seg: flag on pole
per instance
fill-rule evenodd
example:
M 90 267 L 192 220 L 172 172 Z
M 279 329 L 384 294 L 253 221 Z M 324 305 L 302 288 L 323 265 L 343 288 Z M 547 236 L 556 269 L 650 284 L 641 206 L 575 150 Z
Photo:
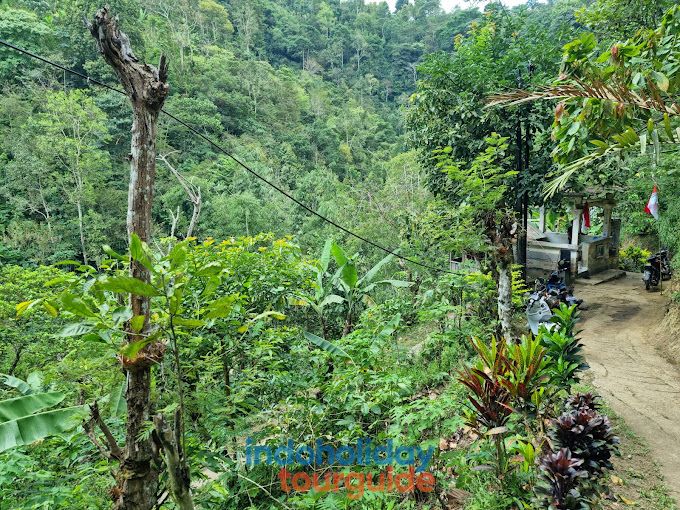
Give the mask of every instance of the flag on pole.
M 654 184 L 653 191 L 647 204 L 645 207 L 645 212 L 651 215 L 658 220 L 659 218 L 659 210 L 658 195 L 657 186 Z

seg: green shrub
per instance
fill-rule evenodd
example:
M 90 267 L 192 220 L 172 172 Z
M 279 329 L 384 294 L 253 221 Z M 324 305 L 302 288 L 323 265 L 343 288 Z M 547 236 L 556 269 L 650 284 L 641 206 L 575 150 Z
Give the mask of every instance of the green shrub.
M 635 245 L 631 245 L 625 248 L 624 248 L 619 251 L 619 268 L 627 271 L 636 272 L 641 272 L 648 259 L 651 255 L 651 252 Z

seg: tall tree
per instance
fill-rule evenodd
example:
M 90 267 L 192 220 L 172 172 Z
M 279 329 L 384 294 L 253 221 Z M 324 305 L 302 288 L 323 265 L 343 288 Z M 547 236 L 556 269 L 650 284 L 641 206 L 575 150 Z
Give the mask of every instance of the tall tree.
M 127 36 L 119 30 L 116 21 L 105 6 L 97 12 L 89 28 L 105 61 L 114 69 L 130 100 L 133 112 L 130 177 L 128 196 L 127 228 L 132 248 L 136 238 L 146 243 L 151 237 L 151 217 L 156 166 L 156 137 L 158 116 L 169 90 L 167 80 L 168 66 L 165 57 L 161 56 L 158 68 L 141 62 L 134 54 Z M 126 397 L 127 407 L 126 442 L 114 492 L 116 509 L 135 510 L 149 510 L 156 506 L 159 473 L 154 461 L 151 440 L 142 432 L 150 414 L 151 367 L 162 358 L 165 347 L 163 343 L 157 341 L 147 345 L 132 359 L 120 356 L 127 380 Z M 143 317 L 143 326 L 137 331 L 129 324 L 127 338 L 128 343 L 138 342 L 149 334 L 149 297 L 132 293 L 130 299 L 133 317 Z M 146 283 L 150 282 L 150 271 L 138 260 L 130 260 L 131 276 Z
M 48 94 L 43 113 L 38 116 L 32 128 L 37 132 L 36 146 L 43 159 L 55 167 L 54 175 L 64 194 L 76 209 L 82 259 L 88 265 L 88 251 L 86 245 L 86 231 L 84 210 L 86 198 L 97 173 L 101 174 L 106 164 L 108 155 L 100 148 L 109 138 L 105 115 L 83 91 L 76 90 L 69 93 L 60 91 Z M 43 209 L 46 222 L 50 225 L 49 210 L 41 187 L 39 193 L 44 205 Z
M 514 196 L 510 186 L 517 171 L 507 169 L 505 162 L 508 147 L 507 139 L 494 133 L 485 140 L 487 147 L 468 164 L 454 159 L 452 147 L 447 147 L 435 152 L 436 167 L 446 176 L 447 200 L 454 206 L 457 223 L 470 226 L 483 237 L 479 244 L 492 261 L 491 268 L 497 288 L 497 304 L 499 324 L 499 333 L 508 340 L 513 338 L 512 327 L 512 292 L 511 269 L 513 259 L 512 246 L 515 239 L 517 230 L 513 208 Z
M 662 144 L 669 144 L 674 151 L 680 143 L 680 134 L 677 123 L 680 112 L 677 94 L 680 89 L 680 65 L 677 57 L 680 47 L 680 6 L 676 5 L 665 14 L 659 27 L 655 29 L 642 30 L 627 41 L 614 44 L 602 51 L 592 33 L 583 34 L 564 47 L 563 64 L 559 78 L 554 84 L 532 90 L 517 90 L 499 94 L 491 98 L 491 104 L 510 106 L 542 100 L 561 100 L 555 109 L 552 138 L 557 142 L 552 154 L 559 167 L 556 177 L 546 185 L 546 193 L 553 195 L 581 170 L 594 165 L 603 165 L 639 147 L 642 153 L 646 154 L 648 144 L 653 148 L 654 156 L 651 164 L 658 162 Z M 607 184 L 611 184 L 611 172 L 583 172 L 590 179 L 605 173 Z

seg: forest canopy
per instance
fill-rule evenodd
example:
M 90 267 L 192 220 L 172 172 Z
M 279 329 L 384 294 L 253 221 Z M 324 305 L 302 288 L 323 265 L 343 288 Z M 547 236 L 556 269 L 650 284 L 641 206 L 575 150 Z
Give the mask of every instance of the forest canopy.
M 581 229 L 572 198 L 605 189 L 621 229 L 611 256 L 629 271 L 642 271 L 648 256 L 663 244 L 676 266 L 680 249 L 677 163 L 680 138 L 680 10 L 669 0 L 554 0 L 509 7 L 499 2 L 443 10 L 438 0 L 398 0 L 392 11 L 387 3 L 356 0 L 114 0 L 106 7 L 90 0 L 9 0 L 0 4 L 0 202 L 0 509 L 386 508 L 549 509 L 600 508 L 620 446 L 602 400 L 583 384 L 587 364 L 576 326 L 581 310 L 559 301 L 536 336 L 527 330 L 528 236 L 541 223 L 560 234 Z M 416 476 L 407 490 L 369 490 L 370 463 L 343 464 L 341 448 L 366 448 L 402 446 L 409 462 L 376 454 L 375 464 Z M 271 451 L 318 443 L 338 455 L 279 463 Z M 609 218 L 594 212 L 588 235 L 608 237 Z M 659 219 L 644 211 L 652 188 L 659 189 Z M 332 474 L 342 479 L 323 491 L 313 484 Z

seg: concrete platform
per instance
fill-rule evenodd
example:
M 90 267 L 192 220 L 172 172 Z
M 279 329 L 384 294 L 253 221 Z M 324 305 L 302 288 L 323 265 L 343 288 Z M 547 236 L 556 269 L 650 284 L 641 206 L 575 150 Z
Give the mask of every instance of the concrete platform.
M 626 271 L 620 270 L 610 269 L 595 274 L 591 276 L 588 279 L 584 278 L 578 278 L 577 281 L 579 284 L 588 285 L 597 285 L 611 281 L 619 278 L 626 277 Z

